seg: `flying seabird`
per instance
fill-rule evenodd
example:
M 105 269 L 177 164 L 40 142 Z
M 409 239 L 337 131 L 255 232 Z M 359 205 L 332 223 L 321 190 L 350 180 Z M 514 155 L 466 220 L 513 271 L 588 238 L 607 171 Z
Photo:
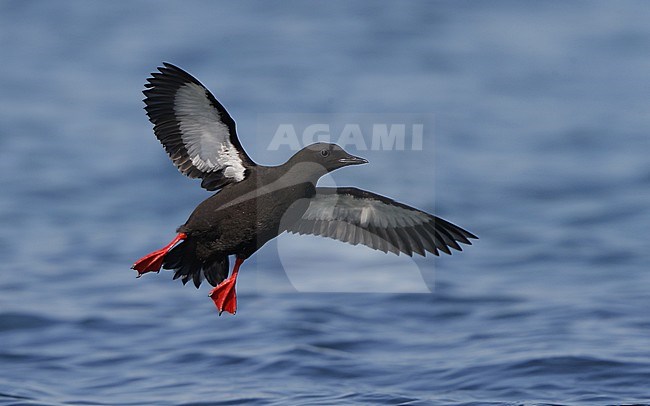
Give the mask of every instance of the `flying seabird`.
M 166 246 L 139 259 L 132 267 L 140 276 L 148 272 L 159 272 L 161 268 L 175 270 L 174 279 L 180 278 L 184 285 L 190 281 L 198 288 L 204 279 L 214 287 L 209 294 L 220 314 L 224 311 L 234 314 L 237 307 L 235 284 L 241 264 L 267 242 L 284 232 L 324 236 L 355 245 L 359 244 L 388 253 L 425 256 L 427 252 L 437 255 L 441 252 L 451 254 L 451 249 L 462 251 L 460 244 L 470 244 L 475 235 L 443 219 L 380 195 L 353 187 L 330 188 L 316 186 L 320 177 L 342 167 L 368 163 L 366 159 L 354 156 L 335 144 L 320 142 L 304 147 L 283 164 L 271 167 L 256 164 L 246 153 L 237 137 L 235 122 L 223 106 L 206 87 L 185 71 L 165 62 L 147 81 L 144 92 L 145 111 L 153 125 L 154 133 L 179 171 L 190 178 L 201 178 L 201 187 L 216 193 L 198 205 L 185 224 L 178 228 L 176 237 Z M 235 256 L 235 264 L 229 277 L 229 256 Z

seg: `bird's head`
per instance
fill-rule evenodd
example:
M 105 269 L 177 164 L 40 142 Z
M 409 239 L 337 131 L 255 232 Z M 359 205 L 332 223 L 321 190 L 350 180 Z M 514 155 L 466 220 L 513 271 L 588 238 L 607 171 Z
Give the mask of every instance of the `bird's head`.
M 290 160 L 295 164 L 304 164 L 305 170 L 316 172 L 320 176 L 345 166 L 369 163 L 366 159 L 352 155 L 336 144 L 318 142 L 305 147 L 296 153 Z

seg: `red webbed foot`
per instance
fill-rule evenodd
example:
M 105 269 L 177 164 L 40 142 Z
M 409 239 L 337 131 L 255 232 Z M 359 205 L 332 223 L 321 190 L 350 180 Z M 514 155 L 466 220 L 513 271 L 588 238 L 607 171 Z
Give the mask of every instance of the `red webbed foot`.
M 159 272 L 162 266 L 165 255 L 180 241 L 186 239 L 187 235 L 184 233 L 179 233 L 168 245 L 156 251 L 150 253 L 136 261 L 134 265 L 130 268 L 137 271 L 139 277 L 148 272 Z
M 218 310 L 220 316 L 225 311 L 232 314 L 235 314 L 237 309 L 236 282 L 240 265 L 243 263 L 243 259 L 237 258 L 231 276 L 212 289 L 209 296 L 215 304 Z
M 217 287 L 213 288 L 209 295 L 219 311 L 219 316 L 224 311 L 234 314 L 236 313 L 237 302 L 236 289 L 235 290 L 236 279 L 228 278 L 219 284 Z

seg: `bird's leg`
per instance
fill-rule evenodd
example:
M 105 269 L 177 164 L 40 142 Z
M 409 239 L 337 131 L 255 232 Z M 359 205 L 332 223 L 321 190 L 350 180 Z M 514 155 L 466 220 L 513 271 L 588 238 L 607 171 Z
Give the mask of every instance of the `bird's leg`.
M 186 233 L 178 233 L 176 237 L 166 246 L 156 251 L 150 253 L 136 261 L 134 265 L 131 268 L 138 271 L 138 277 L 139 277 L 148 272 L 159 272 L 165 256 L 178 242 L 187 238 Z
M 237 258 L 230 277 L 223 281 L 217 286 L 210 291 L 209 296 L 213 301 L 219 311 L 219 316 L 224 311 L 235 314 L 237 306 L 237 300 L 235 287 L 238 274 L 239 268 L 245 259 Z

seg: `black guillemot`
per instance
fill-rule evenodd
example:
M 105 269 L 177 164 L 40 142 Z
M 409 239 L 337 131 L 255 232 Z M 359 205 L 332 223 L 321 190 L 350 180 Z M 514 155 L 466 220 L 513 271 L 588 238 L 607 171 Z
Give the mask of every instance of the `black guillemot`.
M 172 64 L 166 63 L 147 79 L 144 92 L 147 115 L 154 126 L 154 133 L 179 171 L 188 177 L 202 179 L 201 186 L 216 193 L 198 205 L 185 224 L 177 229 L 177 236 L 166 246 L 143 257 L 132 266 L 140 275 L 149 272 L 158 272 L 161 268 L 175 270 L 174 279 L 180 278 L 184 284 L 191 280 L 198 289 L 203 279 L 214 287 L 209 294 L 220 314 L 225 311 L 235 314 L 237 305 L 235 285 L 241 264 L 267 242 L 284 232 L 325 236 L 355 245 L 361 244 L 380 251 L 425 256 L 427 252 L 438 255 L 440 251 L 451 255 L 450 248 L 461 251 L 459 243 L 470 244 L 475 235 L 443 219 L 377 194 L 351 187 L 333 188 L 316 186 L 320 177 L 341 167 L 368 163 L 365 159 L 351 155 L 336 144 L 316 143 L 301 149 L 285 163 L 274 167 L 258 165 L 247 155 L 237 137 L 235 123 L 221 103 L 194 77 Z M 235 264 L 229 278 L 229 258 L 235 255 Z

